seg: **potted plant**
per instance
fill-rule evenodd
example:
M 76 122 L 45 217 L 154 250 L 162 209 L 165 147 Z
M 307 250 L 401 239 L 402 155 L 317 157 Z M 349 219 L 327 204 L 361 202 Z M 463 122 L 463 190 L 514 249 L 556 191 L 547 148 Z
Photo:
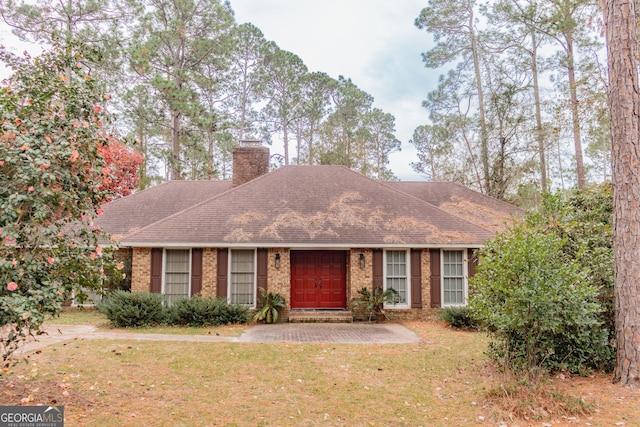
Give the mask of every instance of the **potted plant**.
M 260 288 L 261 294 L 260 298 L 261 306 L 256 312 L 253 318 L 254 321 L 265 321 L 266 324 L 276 323 L 278 319 L 280 311 L 286 307 L 285 299 L 278 293 L 267 292 L 264 288 Z
M 384 290 L 378 286 L 371 292 L 365 287 L 358 291 L 359 297 L 352 298 L 352 311 L 363 310 L 368 314 L 369 323 L 371 322 L 374 315 L 375 315 L 377 321 L 384 320 L 388 320 L 384 308 L 384 304 L 397 304 L 399 300 L 399 294 L 395 289 L 391 288 Z

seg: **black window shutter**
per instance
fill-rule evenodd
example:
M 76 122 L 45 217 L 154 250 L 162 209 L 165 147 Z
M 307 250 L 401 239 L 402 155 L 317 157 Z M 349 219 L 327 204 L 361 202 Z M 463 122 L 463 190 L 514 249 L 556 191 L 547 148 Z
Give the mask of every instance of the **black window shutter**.
M 441 276 L 440 249 L 430 249 L 430 267 L 431 273 L 430 284 L 431 306 L 433 308 L 441 306 Z
M 155 293 L 161 293 L 162 289 L 162 276 L 163 254 L 163 248 L 152 248 L 151 253 L 150 283 L 150 292 Z
M 422 308 L 422 283 L 421 260 L 421 250 L 411 250 L 411 308 Z
M 217 297 L 222 298 L 227 298 L 228 269 L 228 249 L 224 248 L 218 249 L 217 260 L 218 260 L 217 267 Z
M 373 292 L 378 287 L 383 288 L 383 253 L 382 249 L 373 250 L 372 257 L 372 275 L 373 279 L 372 290 Z
M 191 256 L 192 256 L 191 279 L 191 291 L 190 295 L 200 295 L 202 290 L 203 260 L 203 249 L 199 248 L 193 248 Z
M 476 272 L 476 268 L 478 264 L 479 259 L 475 252 L 477 250 L 473 249 L 468 249 L 468 277 L 472 277 L 474 276 Z
M 261 294 L 260 287 L 267 291 L 268 283 L 268 252 L 266 248 L 259 248 L 257 251 L 257 268 L 256 268 L 258 300 L 256 302 L 256 306 L 261 309 L 261 302 L 259 297 Z

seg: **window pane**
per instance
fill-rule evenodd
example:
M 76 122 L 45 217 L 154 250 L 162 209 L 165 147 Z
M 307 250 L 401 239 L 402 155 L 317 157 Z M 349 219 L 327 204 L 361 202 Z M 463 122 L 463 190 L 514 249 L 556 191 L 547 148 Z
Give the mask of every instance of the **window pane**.
M 465 289 L 463 251 L 443 251 L 443 305 L 464 304 Z
M 406 304 L 408 301 L 408 283 L 407 272 L 406 251 L 386 251 L 386 289 L 392 288 L 399 292 L 399 304 Z
M 185 298 L 189 297 L 189 260 L 190 250 L 166 250 L 165 271 L 165 281 L 164 292 L 167 303 L 170 304 L 181 298 Z
M 407 304 L 407 282 L 405 278 L 396 278 L 392 279 L 388 279 L 387 284 L 387 288 L 392 288 L 399 292 L 399 303 L 403 304 Z
M 254 266 L 254 250 L 231 250 L 231 281 L 230 302 L 234 304 L 254 305 L 254 285 L 255 281 Z

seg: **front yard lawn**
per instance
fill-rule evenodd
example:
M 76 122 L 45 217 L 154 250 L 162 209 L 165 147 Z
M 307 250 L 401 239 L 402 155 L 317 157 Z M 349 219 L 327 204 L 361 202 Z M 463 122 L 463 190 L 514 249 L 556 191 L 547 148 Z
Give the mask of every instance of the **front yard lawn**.
M 438 322 L 405 322 L 423 339 L 419 344 L 379 345 L 274 343 L 270 344 L 76 340 L 48 347 L 30 355 L 30 363 L 18 365 L 0 378 L 0 405 L 65 405 L 66 426 L 300 426 L 304 425 L 343 426 L 498 426 L 502 420 L 507 426 L 578 425 L 606 426 L 617 425 L 640 425 L 640 391 L 627 389 L 611 384 L 608 377 L 597 375 L 592 378 L 553 378 L 547 386 L 559 392 L 582 399 L 592 408 L 591 413 L 575 415 L 552 413 L 545 419 L 509 420 L 510 413 L 488 396 L 491 390 L 500 390 L 502 376 L 494 371 L 485 358 L 486 338 L 482 333 L 453 330 Z
M 123 329 L 119 329 L 113 328 L 105 315 L 92 308 L 82 308 L 68 307 L 63 310 L 59 316 L 55 317 L 48 317 L 45 323 L 52 325 L 60 324 L 65 325 L 94 325 L 102 331 L 114 330 L 125 331 L 130 333 L 159 334 L 200 335 L 240 336 L 246 329 L 248 325 L 239 324 L 220 326 L 214 326 L 198 328 L 177 326 L 167 326 L 163 325 L 152 327 L 146 327 Z

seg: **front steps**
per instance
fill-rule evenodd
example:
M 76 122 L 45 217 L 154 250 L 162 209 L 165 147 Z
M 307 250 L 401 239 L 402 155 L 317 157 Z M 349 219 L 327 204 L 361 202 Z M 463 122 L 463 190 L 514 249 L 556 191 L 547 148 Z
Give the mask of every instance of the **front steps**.
M 353 323 L 353 315 L 351 311 L 347 310 L 293 310 L 289 312 L 288 321 L 291 323 Z

